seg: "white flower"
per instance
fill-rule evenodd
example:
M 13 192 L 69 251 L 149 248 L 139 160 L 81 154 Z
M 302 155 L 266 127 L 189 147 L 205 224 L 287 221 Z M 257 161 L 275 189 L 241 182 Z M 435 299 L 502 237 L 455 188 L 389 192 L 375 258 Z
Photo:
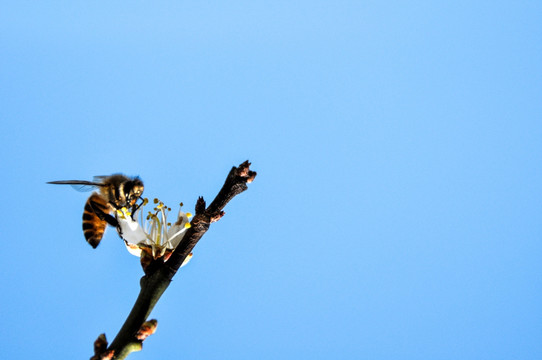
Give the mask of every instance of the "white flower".
M 116 216 L 119 226 L 119 234 L 125 242 L 127 249 L 131 254 L 142 258 L 150 256 L 154 259 L 164 257 L 164 261 L 166 261 L 185 235 L 186 231 L 191 226 L 188 218 L 193 216 L 189 213 L 185 213 L 180 209 L 176 221 L 173 225 L 167 221 L 167 216 L 170 209 L 157 199 L 153 199 L 156 205 L 154 212 L 149 212 L 144 222 L 141 207 L 138 211 L 140 216 L 139 222 L 134 220 L 129 212 L 125 207 L 117 211 Z M 191 254 L 183 264 L 184 265 L 191 259 Z M 145 198 L 142 207 L 148 202 Z

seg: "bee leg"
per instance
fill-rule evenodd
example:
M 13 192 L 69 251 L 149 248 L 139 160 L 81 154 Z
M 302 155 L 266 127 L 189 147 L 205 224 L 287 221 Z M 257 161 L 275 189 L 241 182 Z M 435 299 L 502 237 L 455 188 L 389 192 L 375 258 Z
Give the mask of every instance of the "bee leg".
M 114 217 L 109 214 L 105 213 L 99 208 L 98 204 L 93 201 L 89 201 L 92 208 L 95 213 L 101 220 L 105 221 L 110 225 L 114 227 L 118 227 L 118 222 Z
M 140 197 L 138 198 L 142 201 L 140 202 L 142 203 L 138 204 L 137 203 L 133 205 L 131 211 L 132 215 L 132 219 L 135 220 L 133 217 L 138 209 L 142 206 L 144 202 L 142 197 Z

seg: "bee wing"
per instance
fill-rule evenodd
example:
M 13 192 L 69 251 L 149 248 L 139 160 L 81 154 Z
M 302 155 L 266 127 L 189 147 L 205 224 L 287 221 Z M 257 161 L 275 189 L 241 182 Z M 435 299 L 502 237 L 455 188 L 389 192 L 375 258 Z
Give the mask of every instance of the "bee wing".
M 77 180 L 61 180 L 63 181 L 58 181 L 46 182 L 49 184 L 53 184 L 70 185 L 76 190 L 82 192 L 90 191 L 99 187 L 103 185 L 103 184 L 96 182 Z
M 98 175 L 100 176 L 95 176 L 93 177 L 94 181 L 94 183 L 103 183 L 104 180 L 111 177 L 111 175 Z

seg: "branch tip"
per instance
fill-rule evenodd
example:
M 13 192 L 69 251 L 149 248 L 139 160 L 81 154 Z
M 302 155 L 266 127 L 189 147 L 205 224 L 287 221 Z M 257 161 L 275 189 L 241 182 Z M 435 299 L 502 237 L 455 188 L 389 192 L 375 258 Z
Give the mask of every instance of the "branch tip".
M 251 171 L 250 168 L 251 163 L 247 160 L 238 166 L 237 171 L 237 175 L 242 178 L 245 178 L 247 183 L 251 183 L 255 178 L 257 174 L 255 171 Z

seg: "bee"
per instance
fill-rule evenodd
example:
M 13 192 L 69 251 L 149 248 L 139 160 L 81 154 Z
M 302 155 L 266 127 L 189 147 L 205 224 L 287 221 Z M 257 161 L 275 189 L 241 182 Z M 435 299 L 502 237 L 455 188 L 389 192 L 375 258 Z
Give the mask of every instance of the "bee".
M 95 176 L 93 181 L 72 180 L 52 181 L 47 184 L 55 184 L 70 185 L 79 191 L 87 191 L 98 188 L 99 192 L 94 192 L 88 199 L 84 206 L 82 229 L 87 242 L 94 248 L 98 246 L 102 238 L 108 223 L 109 224 L 116 227 L 117 223 L 115 218 L 110 213 L 124 207 L 131 209 L 131 213 L 134 214 L 141 204 L 137 204 L 138 199 L 140 199 L 144 189 L 143 181 L 138 177 L 131 178 L 121 174 L 114 174 L 110 176 Z

